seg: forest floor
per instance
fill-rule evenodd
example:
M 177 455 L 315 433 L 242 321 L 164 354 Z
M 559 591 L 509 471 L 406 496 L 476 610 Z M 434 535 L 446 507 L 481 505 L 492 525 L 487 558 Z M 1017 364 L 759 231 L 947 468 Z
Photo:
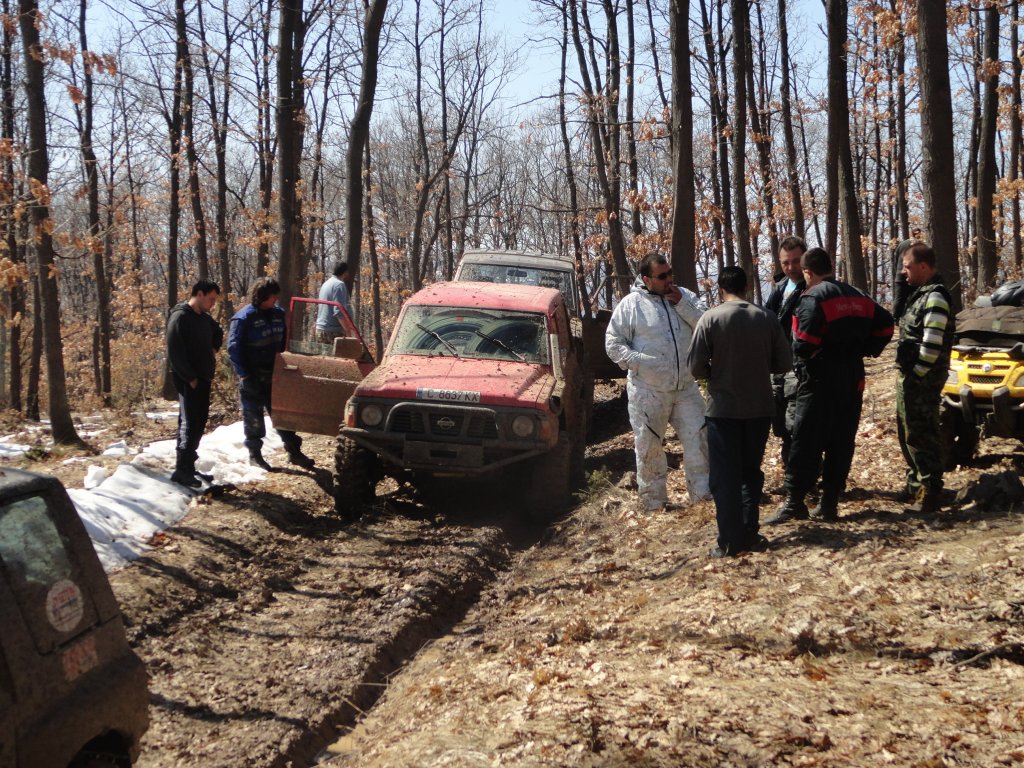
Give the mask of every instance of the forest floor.
M 629 483 L 634 461 L 624 402 L 610 387 L 598 407 L 586 464 L 591 482 L 572 511 L 544 531 L 528 524 L 509 489 L 499 484 L 449 488 L 441 499 L 422 499 L 411 488 L 381 485 L 377 508 L 354 527 L 339 524 L 330 497 L 331 440 L 311 437 L 306 444 L 319 467 L 309 472 L 288 468 L 214 498 L 198 497 L 182 522 L 156 537 L 151 553 L 111 578 L 129 624 L 130 640 L 151 671 L 152 721 L 139 766 L 744 766 L 1024 766 L 1024 509 L 1019 481 L 1024 452 L 1014 441 L 984 441 L 976 464 L 947 474 L 950 507 L 931 517 L 914 516 L 895 500 L 905 470 L 895 432 L 892 362 L 872 360 L 854 468 L 837 523 L 797 522 L 763 527 L 772 549 L 725 560 L 708 559 L 715 539 L 714 506 L 706 502 L 652 515 L 642 514 Z M 781 502 L 778 445 L 773 437 L 766 456 L 767 491 L 762 520 Z M 669 473 L 673 501 L 684 498 L 682 471 Z M 682 449 L 672 439 L 669 463 L 678 468 Z

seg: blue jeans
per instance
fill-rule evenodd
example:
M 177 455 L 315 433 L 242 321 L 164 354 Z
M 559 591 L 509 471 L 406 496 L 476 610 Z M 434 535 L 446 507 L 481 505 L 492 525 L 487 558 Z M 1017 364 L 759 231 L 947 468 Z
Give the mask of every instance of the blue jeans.
M 759 531 L 759 504 L 765 479 L 761 466 L 771 423 L 770 417 L 746 419 L 708 417 L 706 421 L 710 469 L 710 490 L 715 502 L 718 531 L 718 545 L 724 551 L 731 554 L 747 549 L 755 541 Z
M 245 439 L 244 444 L 250 453 L 259 453 L 262 447 L 263 439 L 266 435 L 264 412 L 271 416 L 272 388 L 272 376 L 268 374 L 251 374 L 239 383 L 239 389 Z M 299 451 L 302 443 L 301 439 L 294 431 L 278 429 L 277 432 L 289 454 Z

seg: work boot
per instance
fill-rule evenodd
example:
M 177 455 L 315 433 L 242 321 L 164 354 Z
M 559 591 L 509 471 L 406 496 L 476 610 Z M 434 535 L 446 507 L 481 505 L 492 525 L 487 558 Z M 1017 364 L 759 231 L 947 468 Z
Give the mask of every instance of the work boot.
M 810 511 L 810 517 L 825 521 L 836 521 L 838 518 L 838 503 L 839 493 L 829 489 L 823 489 L 819 503 L 815 508 Z
M 309 469 L 315 466 L 315 461 L 310 457 L 302 452 L 300 448 L 296 448 L 292 450 L 288 450 L 289 461 L 295 465 L 305 469 Z
M 767 524 L 774 525 L 793 520 L 808 520 L 809 514 L 805 504 L 803 494 L 797 494 L 790 492 L 787 496 L 775 515 L 764 522 Z
M 940 512 L 942 507 L 941 500 L 942 491 L 939 489 L 929 489 L 921 488 L 918 493 L 915 503 L 907 507 L 906 511 L 916 514 L 929 515 Z
M 272 471 L 273 467 L 263 458 L 260 450 L 256 449 L 251 449 L 249 452 L 249 461 L 251 465 L 257 466 L 267 471 Z
M 179 470 L 175 470 L 170 477 L 171 481 L 180 485 L 190 488 L 197 488 L 201 487 L 202 483 L 194 474 L 183 472 Z
M 214 479 L 213 475 L 211 474 L 195 471 L 194 476 L 200 480 L 207 483 L 212 483 Z

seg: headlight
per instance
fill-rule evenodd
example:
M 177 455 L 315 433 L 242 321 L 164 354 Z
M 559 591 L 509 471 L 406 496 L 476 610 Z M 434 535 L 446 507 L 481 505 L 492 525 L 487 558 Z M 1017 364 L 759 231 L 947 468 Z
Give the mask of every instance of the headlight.
M 368 404 L 361 409 L 360 414 L 360 419 L 366 426 L 375 427 L 381 424 L 383 417 L 383 412 L 381 408 L 374 404 Z
M 513 418 L 511 426 L 514 435 L 520 438 L 526 438 L 533 434 L 535 427 L 535 421 L 531 416 L 519 415 Z
M 1021 373 L 1017 378 L 1013 385 L 1014 388 L 1019 388 L 1024 387 L 1024 373 Z
M 958 383 L 958 373 L 956 369 L 950 368 L 947 374 L 947 378 L 946 383 L 949 384 L 954 384 L 954 385 Z

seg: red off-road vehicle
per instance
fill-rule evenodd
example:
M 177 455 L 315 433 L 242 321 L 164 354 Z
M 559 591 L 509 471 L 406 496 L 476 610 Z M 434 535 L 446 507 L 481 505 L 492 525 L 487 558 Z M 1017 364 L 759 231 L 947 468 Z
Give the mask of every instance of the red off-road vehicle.
M 583 475 L 587 389 L 580 345 L 573 341 L 565 299 L 557 289 L 529 286 L 458 282 L 431 285 L 406 301 L 380 365 L 357 386 L 347 406 L 337 445 L 335 495 L 337 510 L 352 519 L 374 498 L 376 485 L 385 473 L 400 477 L 415 474 L 462 478 L 513 472 L 527 494 L 526 507 L 533 519 L 546 520 L 567 507 L 572 483 Z

